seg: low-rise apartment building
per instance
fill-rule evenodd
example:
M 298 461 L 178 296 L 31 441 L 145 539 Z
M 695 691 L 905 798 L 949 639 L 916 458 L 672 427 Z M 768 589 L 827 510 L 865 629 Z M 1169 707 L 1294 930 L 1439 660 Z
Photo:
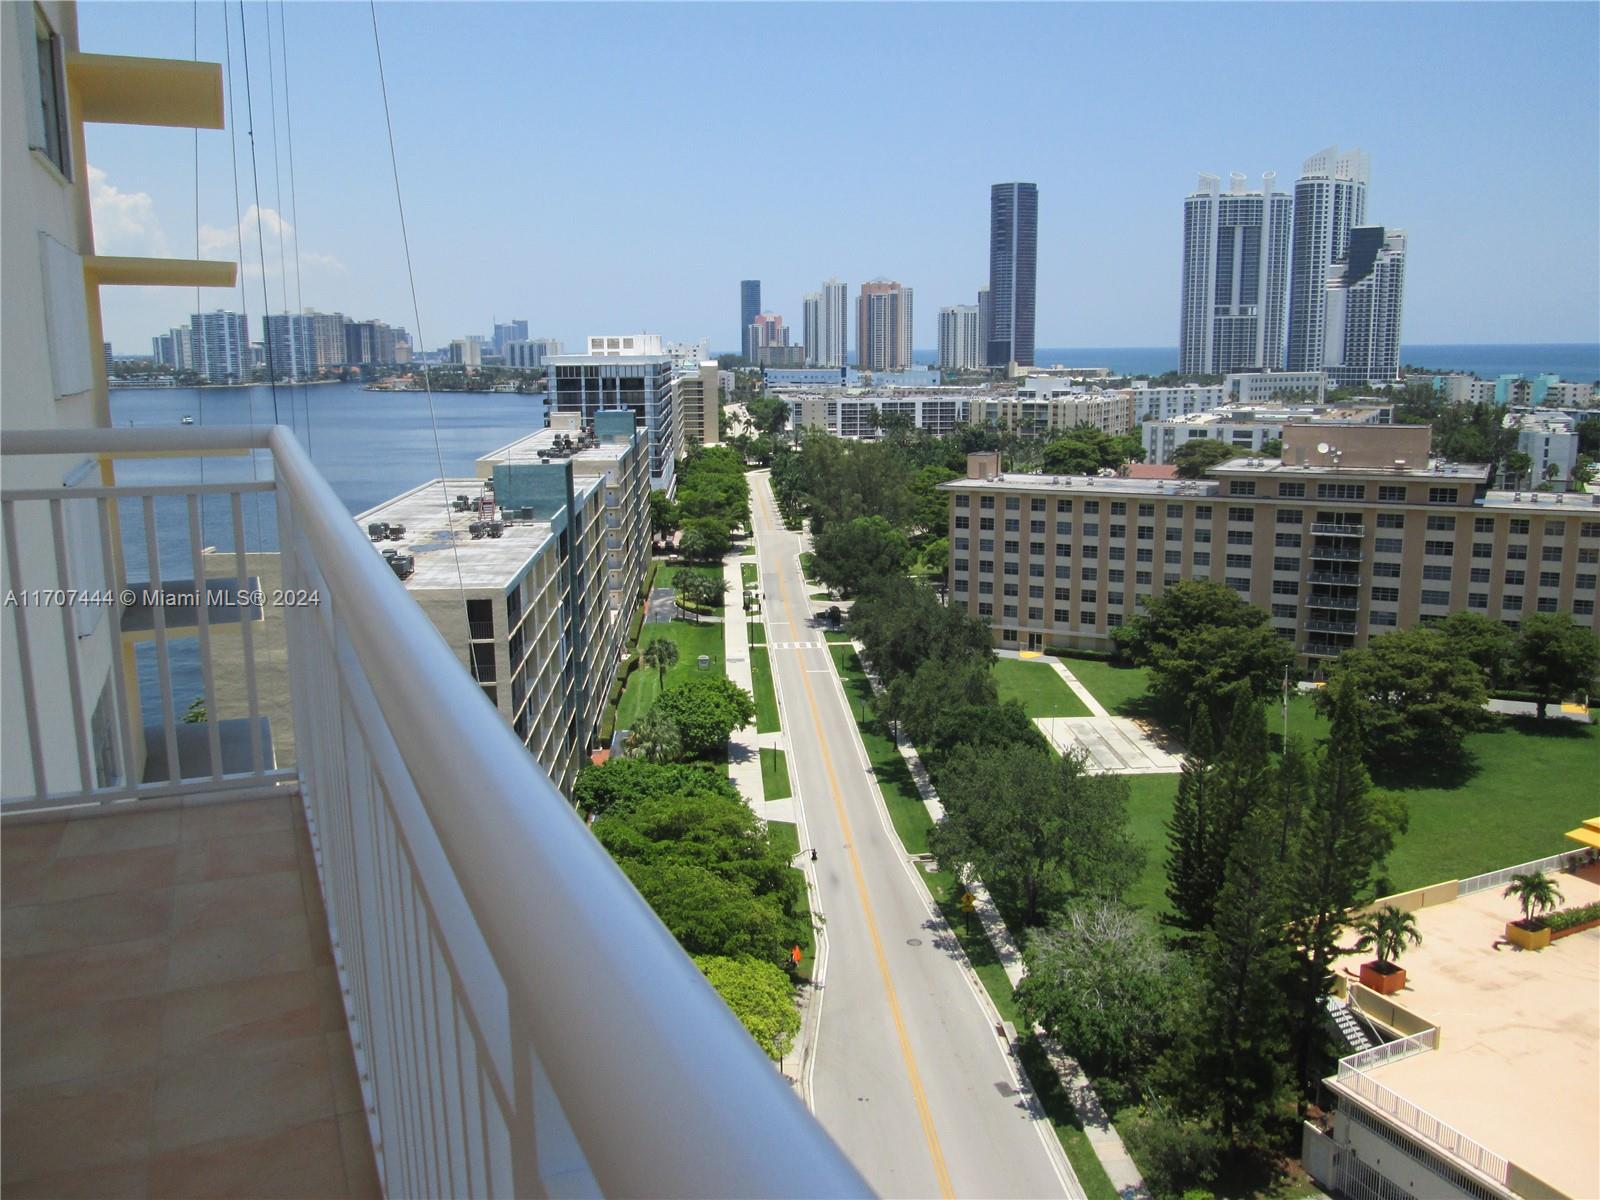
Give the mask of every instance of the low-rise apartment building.
M 905 418 L 915 428 L 936 436 L 948 435 L 959 425 L 971 421 L 970 408 L 978 393 L 968 389 L 931 389 L 926 391 L 891 389 L 858 390 L 830 389 L 824 391 L 786 393 L 785 398 L 791 406 L 790 424 L 795 428 L 818 428 L 840 437 L 863 439 L 877 438 L 886 418 Z
M 672 361 L 661 348 L 659 334 L 590 336 L 588 354 L 548 354 L 544 360 L 549 412 L 576 415 L 581 425 L 591 426 L 600 410 L 630 408 L 640 421 L 648 446 L 651 487 L 670 492 L 675 484 L 675 463 L 683 454 L 682 420 L 675 401 Z
M 1308 371 L 1268 371 L 1231 373 L 1226 376 L 1222 386 L 1226 403 L 1247 404 L 1281 403 L 1288 399 L 1322 404 L 1325 397 L 1328 379 L 1325 370 Z
M 551 414 L 552 426 L 479 458 L 476 478 L 429 481 L 354 518 L 379 550 L 395 552 L 396 573 L 557 787 L 567 795 L 598 728 L 643 576 L 648 548 L 647 444 L 630 411 L 600 411 L 588 431 L 564 414 Z
M 1570 480 L 1579 452 L 1579 439 L 1574 418 L 1568 413 L 1528 410 L 1513 410 L 1504 416 L 1504 427 L 1517 430 L 1517 449 L 1531 458 L 1531 479 L 1517 481 L 1526 486 L 1535 486 L 1547 480 L 1553 482 Z
M 1116 437 L 1128 433 L 1136 427 L 1136 391 L 1132 389 L 1106 390 L 1074 389 L 1047 379 L 1031 378 L 1014 393 L 987 393 L 974 397 L 970 406 L 970 422 L 975 425 L 997 425 L 1031 437 L 1065 432 L 1086 424 Z
M 1356 424 L 1391 424 L 1393 415 L 1393 405 L 1374 403 L 1349 406 L 1316 406 L 1268 407 L 1230 406 L 1177 418 L 1149 421 L 1142 426 L 1142 433 L 1147 463 L 1168 464 L 1178 449 L 1191 440 L 1205 438 L 1224 442 L 1241 453 L 1258 453 L 1266 442 L 1282 438 L 1284 427 L 1291 423 L 1343 425 Z
M 714 361 L 701 361 L 696 367 L 680 367 L 673 376 L 674 405 L 682 421 L 682 440 L 685 450 L 691 446 L 716 444 L 719 440 L 720 387 L 718 364 Z
M 940 485 L 951 494 L 949 590 L 952 600 L 991 627 L 997 645 L 1037 649 L 1053 646 L 1108 650 L 1114 629 L 1132 618 L 1144 600 L 1185 579 L 1214 579 L 1269 613 L 1273 627 L 1306 660 L 1330 658 L 1388 629 L 1415 625 L 1465 608 L 1516 625 L 1525 613 L 1566 612 L 1593 628 L 1600 568 L 1600 497 L 1488 491 L 1489 466 L 1433 460 L 1428 426 L 1289 424 L 1283 429 L 1283 458 L 1236 458 L 1213 468 L 1206 480 L 1156 480 L 1001 473 L 997 452 L 969 455 L 967 478 Z

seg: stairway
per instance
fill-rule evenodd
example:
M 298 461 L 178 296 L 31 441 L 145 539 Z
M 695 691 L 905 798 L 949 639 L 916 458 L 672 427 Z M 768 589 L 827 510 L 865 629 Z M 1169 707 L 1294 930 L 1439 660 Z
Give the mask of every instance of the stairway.
M 1375 1043 L 1351 1013 L 1347 1003 L 1331 996 L 1326 998 L 1325 1003 L 1330 1019 L 1337 1031 L 1338 1036 L 1348 1048 L 1345 1053 L 1352 1054 L 1372 1049 Z

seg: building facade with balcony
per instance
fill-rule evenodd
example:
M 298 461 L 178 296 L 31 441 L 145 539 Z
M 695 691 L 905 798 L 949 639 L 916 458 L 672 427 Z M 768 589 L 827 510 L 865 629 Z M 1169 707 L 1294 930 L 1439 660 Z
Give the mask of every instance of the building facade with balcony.
M 879 436 L 886 419 L 909 421 L 911 427 L 939 437 L 952 432 L 957 426 L 968 422 L 975 393 L 962 389 L 918 391 L 912 389 L 830 390 L 817 393 L 800 392 L 784 393 L 791 407 L 790 427 L 823 429 L 835 436 L 856 439 L 873 439 Z
M 682 416 L 675 402 L 672 360 L 659 350 L 658 335 L 629 335 L 589 338 L 589 345 L 601 344 L 602 349 L 583 354 L 546 356 L 548 407 L 552 414 L 576 414 L 581 426 L 592 426 L 597 411 L 626 407 L 636 414 L 647 439 L 651 487 L 670 492 L 675 484 L 675 463 L 683 454 Z M 637 343 L 649 344 L 652 337 L 657 351 L 640 350 Z M 629 340 L 636 345 L 624 347 Z
M 985 394 L 972 399 L 969 418 L 972 424 L 1000 426 L 1030 436 L 1045 436 L 1087 425 L 1114 436 L 1126 434 L 1135 428 L 1135 393 L 1130 389 L 1114 390 L 1086 389 L 1042 379 L 1030 379 L 1013 394 Z
M 1147 463 L 1168 464 L 1178 449 L 1192 439 L 1220 440 L 1241 453 L 1259 453 L 1267 441 L 1281 439 L 1284 427 L 1291 423 L 1342 425 L 1392 423 L 1393 405 L 1374 403 L 1342 406 L 1228 406 L 1184 416 L 1145 422 L 1142 431 Z
M 1290 424 L 1284 428 L 1282 459 L 1237 458 L 1213 468 L 1204 481 L 1165 481 L 1002 473 L 995 453 L 969 455 L 968 478 L 940 485 L 950 493 L 951 599 L 987 624 L 1001 647 L 1110 649 L 1113 630 L 1134 617 L 1142 601 L 1185 579 L 1207 579 L 1224 584 L 1269 614 L 1272 626 L 1305 660 L 1331 658 L 1379 633 L 1469 610 L 1515 625 L 1526 614 L 1565 612 L 1587 627 L 1600 628 L 1595 609 L 1600 562 L 1600 504 L 1596 497 L 1488 491 L 1488 466 L 1439 462 L 1429 456 L 1430 429 L 1423 426 L 1325 426 Z
M 673 377 L 674 404 L 681 416 L 685 451 L 692 446 L 716 444 L 720 439 L 720 374 L 715 360 L 708 360 L 690 368 L 679 368 Z

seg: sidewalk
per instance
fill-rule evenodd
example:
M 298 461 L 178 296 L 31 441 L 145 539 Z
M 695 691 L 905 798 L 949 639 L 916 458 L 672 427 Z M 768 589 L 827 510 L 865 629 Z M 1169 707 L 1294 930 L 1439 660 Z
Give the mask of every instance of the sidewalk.
M 1033 1030 L 1077 1115 L 1093 1151 L 1112 1184 L 1125 1200 L 1149 1200 L 1150 1194 L 1139 1171 L 1080 1066 L 1037 1024 Z M 1019 948 L 982 881 L 968 871 L 963 876 L 974 901 L 974 911 L 1013 988 L 1019 984 L 1026 973 Z M 909 743 L 896 743 L 931 818 L 937 823 L 945 813 L 918 753 Z M 853 640 L 852 645 L 865 666 L 864 647 Z M 1105 716 L 1105 710 L 1083 689 L 1084 696 Z M 1063 674 L 1077 691 L 1082 685 L 1063 670 Z M 869 671 L 868 678 L 875 691 L 879 686 L 876 675 Z

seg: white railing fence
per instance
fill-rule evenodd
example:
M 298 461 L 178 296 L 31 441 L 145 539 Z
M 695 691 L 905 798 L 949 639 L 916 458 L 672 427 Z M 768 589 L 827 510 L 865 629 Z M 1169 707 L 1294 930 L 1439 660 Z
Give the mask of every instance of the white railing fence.
M 422 611 L 372 548 L 287 429 L 256 429 L 5 434 L 4 453 L 183 454 L 210 447 L 264 447 L 272 453 L 283 586 L 317 595 L 320 603 L 283 610 L 298 767 L 377 1158 L 386 1194 L 412 1196 L 586 1194 L 672 1196 L 867 1195 L 867 1185 L 791 1091 L 503 722 Z
M 1341 1079 L 1349 1072 L 1362 1072 L 1419 1053 L 1435 1049 L 1437 1045 L 1437 1029 L 1431 1028 L 1419 1033 L 1375 1046 L 1340 1059 L 1338 1065 L 1338 1074 Z
M 1339 1083 L 1367 1103 L 1371 1108 L 1388 1116 L 1398 1125 L 1416 1133 L 1462 1162 L 1501 1184 L 1507 1183 L 1509 1175 L 1507 1160 L 1489 1150 L 1481 1144 L 1383 1085 L 1361 1070 L 1348 1070 L 1340 1063 Z
M 1573 869 L 1595 860 L 1596 852 L 1591 849 L 1578 849 L 1462 880 L 1458 884 L 1458 895 L 1466 895 L 1493 888 L 1503 888 L 1514 876 L 1541 871 L 1557 873 Z

